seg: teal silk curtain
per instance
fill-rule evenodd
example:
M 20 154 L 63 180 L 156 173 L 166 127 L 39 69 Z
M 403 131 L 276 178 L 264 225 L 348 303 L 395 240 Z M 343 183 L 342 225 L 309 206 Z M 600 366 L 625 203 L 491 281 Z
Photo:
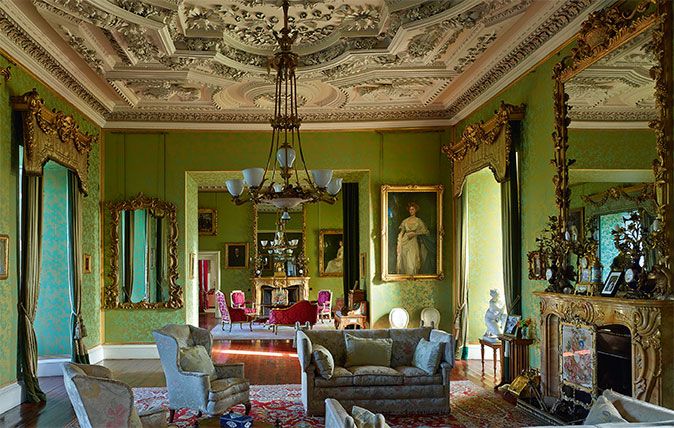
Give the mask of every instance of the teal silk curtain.
M 89 364 L 89 356 L 82 339 L 87 335 L 83 319 L 81 313 L 81 299 L 82 293 L 83 271 L 82 236 L 82 227 L 83 197 L 79 190 L 79 180 L 75 172 L 69 171 L 69 195 L 71 203 L 71 213 L 72 219 L 71 223 L 72 263 L 72 272 L 73 276 L 70 289 L 72 310 L 71 314 L 72 356 L 72 361 L 76 363 Z
M 461 195 L 455 199 L 454 206 L 455 225 L 454 250 L 455 281 L 457 285 L 455 288 L 458 294 L 453 323 L 454 335 L 456 342 L 455 352 L 457 358 L 463 359 L 467 359 L 468 355 L 467 337 L 468 317 L 468 291 L 466 281 L 467 243 L 465 238 L 467 235 L 467 227 L 465 215 L 465 196 Z
M 22 185 L 23 191 L 22 226 L 23 240 L 18 310 L 19 316 L 18 339 L 19 344 L 18 355 L 18 362 L 27 400 L 31 402 L 40 402 L 46 400 L 46 396 L 40 388 L 37 375 L 38 352 L 34 324 L 39 292 L 41 263 L 42 225 L 42 213 L 43 193 L 41 176 L 24 176 Z

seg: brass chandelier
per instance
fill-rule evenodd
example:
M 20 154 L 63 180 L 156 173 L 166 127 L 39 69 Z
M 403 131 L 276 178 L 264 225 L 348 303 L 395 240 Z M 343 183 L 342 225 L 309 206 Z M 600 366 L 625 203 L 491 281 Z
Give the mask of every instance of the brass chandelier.
M 271 120 L 272 132 L 270 150 L 265 168 L 247 168 L 242 171 L 243 179 L 231 179 L 226 181 L 226 187 L 237 206 L 249 202 L 256 204 L 270 204 L 285 212 L 301 204 L 319 202 L 334 203 L 342 185 L 342 178 L 333 178 L 333 171 L 329 169 L 320 169 L 308 170 L 304 158 L 299 131 L 301 120 L 298 114 L 296 70 L 298 62 L 298 55 L 292 52 L 291 48 L 298 35 L 297 31 L 291 31 L 288 24 L 289 0 L 283 0 L 283 28 L 278 32 L 273 32 L 280 48 L 270 60 L 270 67 L 276 70 L 274 114 Z M 298 155 L 302 170 L 306 176 L 304 185 L 301 184 L 300 177 L 295 161 Z M 247 190 L 248 197 L 243 196 Z

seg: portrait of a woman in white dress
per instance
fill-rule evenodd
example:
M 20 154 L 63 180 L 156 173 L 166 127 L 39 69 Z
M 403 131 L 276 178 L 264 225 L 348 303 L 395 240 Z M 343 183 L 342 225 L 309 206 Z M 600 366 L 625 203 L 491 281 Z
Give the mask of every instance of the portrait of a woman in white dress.
M 343 273 L 343 241 L 340 239 L 336 257 L 328 262 L 325 271 L 327 273 Z
M 399 232 L 397 238 L 396 257 L 396 270 L 398 274 L 412 275 L 416 275 L 422 272 L 422 269 L 428 257 L 428 250 L 422 239 L 429 234 L 429 230 L 423 220 L 416 216 L 419 211 L 419 205 L 415 202 L 411 202 L 407 204 L 407 209 L 409 216 L 402 221 L 399 227 Z

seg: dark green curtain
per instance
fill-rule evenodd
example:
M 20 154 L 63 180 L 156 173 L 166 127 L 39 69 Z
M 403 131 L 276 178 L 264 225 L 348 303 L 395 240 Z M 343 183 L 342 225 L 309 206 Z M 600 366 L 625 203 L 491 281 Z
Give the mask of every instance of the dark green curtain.
M 501 184 L 501 203 L 503 250 L 503 269 L 505 302 L 509 313 L 514 314 L 521 314 L 521 282 L 522 276 L 521 261 L 521 219 L 519 191 L 520 187 L 519 177 L 519 156 L 520 122 L 511 122 L 512 147 L 509 155 L 508 174 L 508 179 Z
M 124 245 L 124 294 L 125 292 L 124 302 L 131 302 L 132 298 L 134 273 L 134 233 L 135 219 L 133 210 L 125 210 L 122 215 L 124 216 L 124 235 L 123 239 Z
M 83 268 L 82 237 L 82 227 L 83 197 L 80 191 L 79 179 L 74 172 L 69 171 L 69 196 L 70 200 L 72 221 L 70 223 L 70 228 L 72 251 L 72 276 L 70 293 L 72 309 L 71 314 L 71 331 L 72 337 L 71 350 L 72 354 L 71 358 L 73 362 L 83 364 L 89 364 L 89 358 L 87 350 L 83 342 L 83 338 L 87 335 L 85 325 L 81 315 Z
M 455 310 L 453 322 L 454 328 L 454 335 L 456 343 L 455 348 L 456 357 L 460 359 L 468 359 L 467 329 L 468 317 L 468 291 L 466 281 L 467 241 L 467 223 L 465 214 L 466 206 L 466 190 L 464 187 L 464 193 L 456 198 L 454 204 L 455 227 L 454 246 L 454 254 L 455 280 L 457 285 L 455 288 L 458 294 L 456 301 L 457 306 Z
M 37 376 L 38 352 L 34 325 L 39 293 L 41 262 L 42 214 L 43 195 L 42 182 L 42 176 L 24 176 L 22 186 L 23 191 L 22 200 L 23 205 L 22 210 L 23 219 L 21 223 L 23 235 L 21 253 L 21 268 L 18 310 L 19 316 L 18 339 L 18 360 L 27 400 L 31 402 L 37 402 L 46 401 L 46 396 L 40 388 Z
M 345 306 L 348 299 L 348 293 L 354 286 L 355 282 L 360 280 L 359 253 L 360 253 L 359 244 L 359 194 L 358 183 L 344 183 L 342 190 L 343 212 L 344 268 L 343 282 Z

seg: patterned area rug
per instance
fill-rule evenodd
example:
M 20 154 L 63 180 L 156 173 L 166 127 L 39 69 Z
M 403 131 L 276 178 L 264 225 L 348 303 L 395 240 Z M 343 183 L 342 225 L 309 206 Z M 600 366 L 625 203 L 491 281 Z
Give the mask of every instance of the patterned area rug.
M 500 427 L 520 427 L 540 425 L 539 421 L 531 418 L 492 392 L 478 386 L 469 381 L 453 381 L 451 385 L 451 399 L 452 415 L 391 416 L 386 419 L 392 428 L 401 427 L 453 427 L 479 427 L 483 428 Z M 305 417 L 301 401 L 300 385 L 252 385 L 251 390 L 252 409 L 251 413 L 255 420 L 272 423 L 278 418 L 284 427 L 324 427 L 324 417 Z M 143 409 L 156 404 L 167 405 L 167 394 L 165 388 L 134 388 L 137 409 Z M 177 411 L 175 423 L 179 428 L 193 426 L 196 420 L 196 413 L 188 410 Z M 243 406 L 237 406 L 232 410 L 243 413 Z
M 259 323 L 254 323 L 252 332 L 245 322 L 242 329 L 237 322 L 232 326 L 232 330 L 230 333 L 228 324 L 223 331 L 221 324 L 217 324 L 211 331 L 214 340 L 293 340 L 295 336 L 295 326 L 279 326 L 276 336 L 265 324 Z M 313 330 L 335 330 L 333 322 L 320 322 L 313 326 Z

